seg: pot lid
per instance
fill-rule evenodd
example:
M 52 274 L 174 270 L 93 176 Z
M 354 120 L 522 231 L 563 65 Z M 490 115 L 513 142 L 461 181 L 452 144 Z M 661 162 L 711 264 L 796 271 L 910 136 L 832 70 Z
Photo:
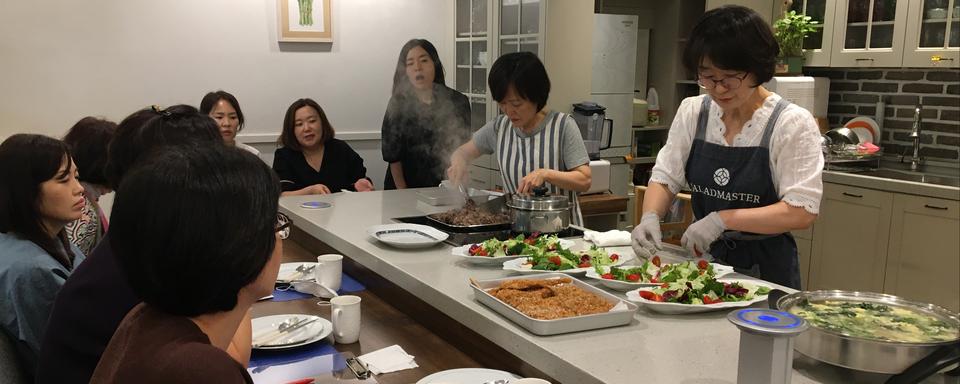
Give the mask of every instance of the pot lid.
M 522 195 L 512 194 L 506 205 L 512 208 L 523 210 L 548 211 L 567 210 L 570 206 L 570 201 L 566 196 L 558 195 L 550 195 L 546 194 L 547 188 L 534 188 L 534 195 Z

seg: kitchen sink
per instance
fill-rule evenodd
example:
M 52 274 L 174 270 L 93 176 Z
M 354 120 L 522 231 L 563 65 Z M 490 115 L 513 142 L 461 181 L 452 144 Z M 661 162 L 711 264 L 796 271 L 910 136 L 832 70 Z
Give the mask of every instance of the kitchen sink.
M 860 171 L 850 172 L 851 173 L 859 175 L 915 182 L 955 187 L 960 187 L 960 177 L 956 177 L 941 175 L 935 175 L 927 173 L 890 169 L 880 168 L 878 169 L 873 169 Z

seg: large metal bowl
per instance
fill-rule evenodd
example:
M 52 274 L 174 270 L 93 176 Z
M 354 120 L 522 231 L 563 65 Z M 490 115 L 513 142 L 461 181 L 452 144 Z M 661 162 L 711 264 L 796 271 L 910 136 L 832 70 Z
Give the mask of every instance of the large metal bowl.
M 883 341 L 844 335 L 840 333 L 819 328 L 811 322 L 808 330 L 796 337 L 794 347 L 797 352 L 820 361 L 856 370 L 889 374 L 899 374 L 942 346 L 960 342 L 960 338 L 948 341 L 925 343 L 914 343 Z M 780 298 L 777 302 L 777 310 L 788 311 L 803 300 L 815 301 L 850 301 L 876 303 L 899 307 L 933 316 L 960 328 L 960 317 L 955 313 L 935 305 L 909 301 L 892 295 L 864 292 L 832 290 L 797 292 Z

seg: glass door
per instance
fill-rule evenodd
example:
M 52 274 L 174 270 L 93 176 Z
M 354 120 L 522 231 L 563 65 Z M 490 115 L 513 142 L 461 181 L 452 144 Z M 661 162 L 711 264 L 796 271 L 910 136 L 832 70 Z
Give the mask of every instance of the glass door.
M 906 48 L 903 59 L 903 66 L 914 67 L 927 67 L 960 68 L 960 0 L 909 0 L 910 4 L 908 21 L 906 33 Z
M 904 33 L 906 25 L 906 16 L 909 0 L 846 0 L 839 3 L 834 43 L 834 51 L 831 57 L 831 66 L 872 67 L 897 67 L 902 64 Z
M 455 38 L 456 54 L 455 89 L 468 97 L 471 104 L 471 126 L 473 130 L 479 129 L 486 121 L 487 98 L 486 93 L 486 79 L 490 58 L 488 47 L 488 0 L 457 0 L 456 7 L 456 28 L 457 34 Z
M 500 30 L 499 43 L 500 55 L 513 52 L 526 51 L 540 56 L 541 41 L 540 37 L 541 11 L 541 0 L 500 0 Z
M 832 43 L 831 34 L 833 30 L 834 18 L 836 4 L 836 0 L 795 0 L 792 4 L 789 10 L 810 16 L 812 20 L 818 22 L 814 27 L 816 31 L 807 36 L 804 40 L 803 47 L 805 54 L 804 66 L 829 66 Z

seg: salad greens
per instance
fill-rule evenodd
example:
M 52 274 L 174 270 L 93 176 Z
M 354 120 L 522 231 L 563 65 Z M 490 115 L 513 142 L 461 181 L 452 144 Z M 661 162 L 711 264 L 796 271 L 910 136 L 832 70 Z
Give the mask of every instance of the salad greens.
M 556 235 L 543 235 L 537 236 L 536 234 L 526 237 L 521 234 L 514 238 L 501 241 L 495 238 L 489 239 L 481 243 L 472 245 L 467 252 L 472 256 L 484 256 L 491 257 L 514 256 L 522 255 L 527 256 L 532 256 L 545 253 L 560 248 L 559 239 Z
M 606 266 L 614 264 L 620 257 L 615 254 L 611 255 L 605 250 L 594 245 L 589 249 L 577 252 L 572 252 L 564 248 L 558 244 L 555 250 L 533 255 L 527 259 L 527 264 L 532 265 L 533 270 L 542 270 L 557 271 L 580 268 L 588 268 L 592 266 Z
M 595 268 L 598 275 L 605 279 L 637 283 L 658 283 L 675 281 L 683 277 L 690 279 L 696 276 L 691 276 L 694 271 L 697 274 L 705 274 L 711 277 L 716 277 L 714 266 L 705 260 L 701 259 L 697 261 L 687 261 L 675 264 L 661 264 L 659 256 L 655 256 L 651 259 L 646 261 L 640 267 L 630 267 L 626 268 L 610 267 L 608 271 L 599 266 Z
M 664 265 L 652 275 L 651 280 L 655 279 L 662 285 L 651 290 L 640 290 L 639 295 L 645 299 L 660 302 L 669 302 L 698 305 L 728 302 L 751 301 L 758 295 L 768 295 L 770 288 L 737 282 L 730 283 L 718 281 L 711 265 L 705 261 L 697 263 L 691 261 L 681 263 Z M 641 268 L 643 273 L 649 273 L 650 269 L 645 263 Z

